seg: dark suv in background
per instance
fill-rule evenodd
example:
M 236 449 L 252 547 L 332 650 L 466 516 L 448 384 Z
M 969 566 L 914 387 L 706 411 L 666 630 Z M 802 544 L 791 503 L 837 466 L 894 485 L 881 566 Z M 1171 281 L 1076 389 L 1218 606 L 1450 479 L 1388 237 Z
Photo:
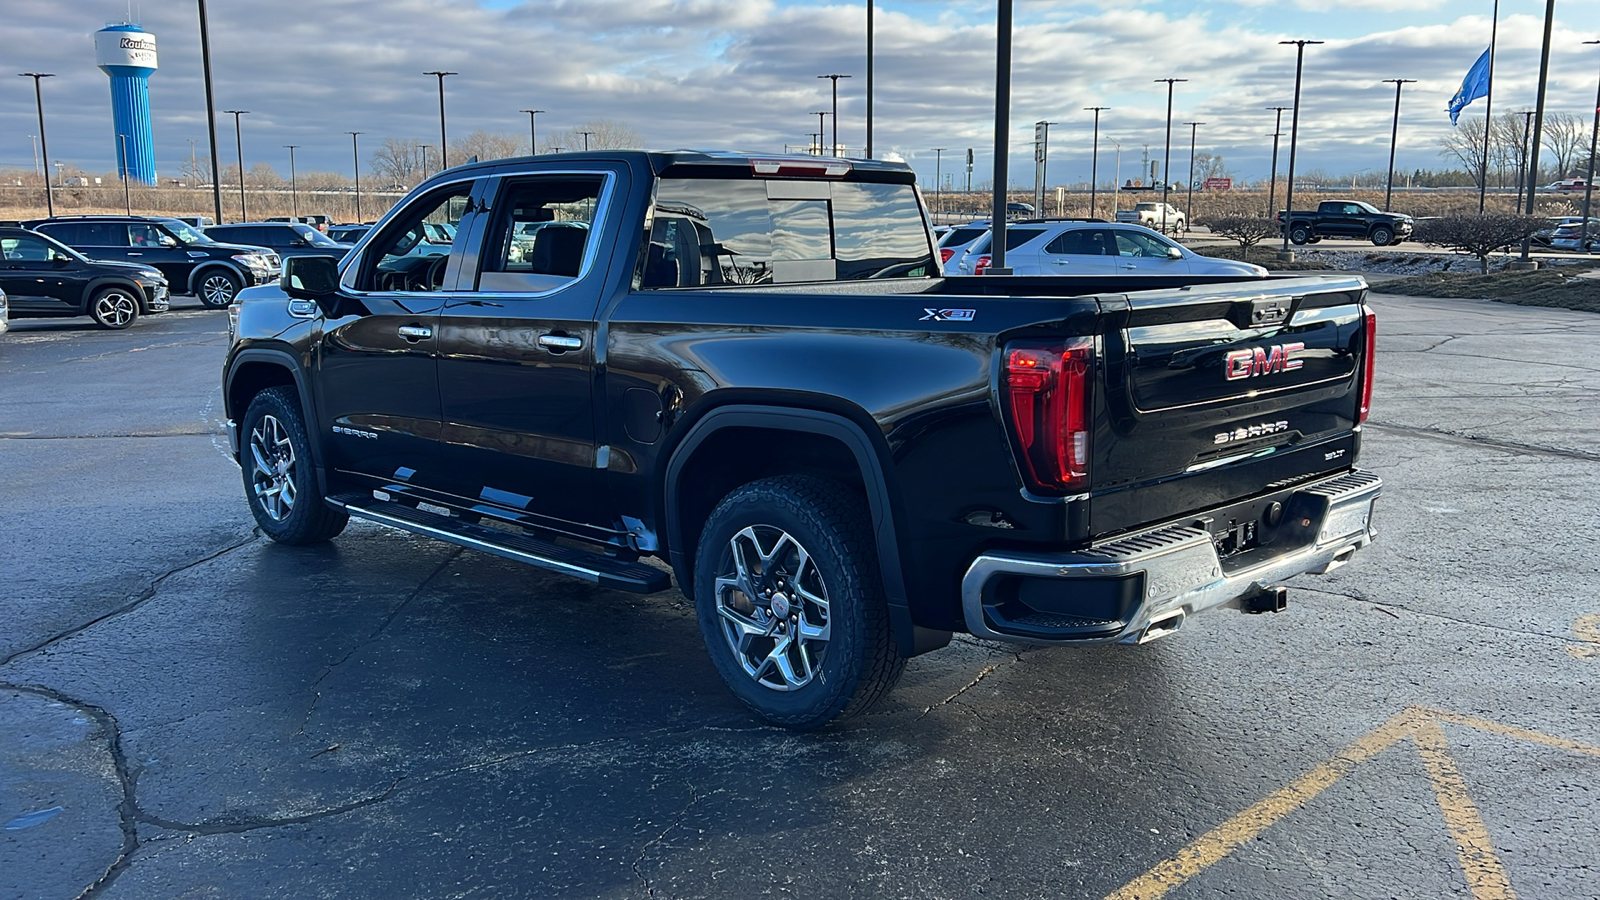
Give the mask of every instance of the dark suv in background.
M 220 243 L 194 227 L 171 217 L 105 215 L 101 216 L 64 216 L 22 223 L 77 250 L 92 259 L 145 264 L 162 271 L 174 293 L 195 294 L 206 308 L 226 308 L 241 289 L 273 281 L 279 275 L 280 259 L 272 250 L 257 246 Z
M 215 225 L 203 229 L 208 236 L 219 241 L 265 247 L 274 251 L 282 258 L 313 255 L 332 255 L 340 257 L 354 247 L 354 243 L 340 243 L 308 224 L 285 222 L 265 222 Z
M 16 225 L 0 225 L 0 289 L 9 296 L 10 318 L 90 316 L 98 325 L 113 329 L 127 328 L 140 315 L 168 310 L 168 282 L 160 271 L 148 265 L 93 261 L 51 238 Z

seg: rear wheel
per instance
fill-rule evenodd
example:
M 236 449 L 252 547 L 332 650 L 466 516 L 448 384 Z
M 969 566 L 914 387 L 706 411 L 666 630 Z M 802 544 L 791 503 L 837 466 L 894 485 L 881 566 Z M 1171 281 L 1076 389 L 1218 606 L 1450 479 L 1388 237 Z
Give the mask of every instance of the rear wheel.
M 1302 225 L 1295 225 L 1290 229 L 1289 238 L 1291 242 L 1297 245 L 1303 245 L 1309 242 L 1312 237 L 1312 233 L 1308 226 Z
M 118 287 L 108 287 L 97 292 L 91 300 L 89 306 L 89 314 L 97 324 L 107 329 L 120 330 L 129 327 L 139 315 L 139 301 L 129 289 Z
M 316 543 L 331 539 L 345 528 L 349 515 L 326 506 L 312 465 L 309 444 L 298 396 L 291 387 L 278 386 L 263 391 L 253 398 L 243 419 L 241 465 L 249 507 L 261 530 L 275 542 L 295 545 Z
M 1383 226 L 1378 226 L 1373 229 L 1370 235 L 1371 243 L 1375 246 L 1387 246 L 1394 242 L 1394 233 L 1390 228 Z
M 204 307 L 210 309 L 218 309 L 225 308 L 231 304 L 242 286 L 240 279 L 231 272 L 224 269 L 217 269 L 206 272 L 201 278 L 197 293 Z
M 898 680 L 906 663 L 894 646 L 867 510 L 862 499 L 835 482 L 805 476 L 781 476 L 747 484 L 725 497 L 707 520 L 696 554 L 695 593 L 699 624 L 712 661 L 729 688 L 756 714 L 775 725 L 806 731 L 863 711 L 887 693 Z

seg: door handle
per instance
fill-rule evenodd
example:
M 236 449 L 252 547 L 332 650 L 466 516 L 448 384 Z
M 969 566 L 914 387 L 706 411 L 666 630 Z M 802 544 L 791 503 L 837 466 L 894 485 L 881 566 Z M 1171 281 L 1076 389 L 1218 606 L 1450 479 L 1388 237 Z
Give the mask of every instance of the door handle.
M 130 252 L 125 255 L 130 256 L 143 256 L 142 252 Z
M 1051 265 L 1062 266 L 1070 265 L 1070 261 L 1064 260 L 1052 260 Z
M 398 327 L 398 334 L 409 342 L 414 342 L 430 338 L 434 335 L 431 328 L 424 326 L 408 325 Z
M 581 349 L 583 345 L 582 338 L 552 333 L 539 336 L 538 341 L 539 345 L 554 352 L 562 352 Z
M 1136 264 L 1128 263 L 1120 266 L 1120 268 L 1132 270 L 1133 269 L 1137 269 L 1138 267 Z

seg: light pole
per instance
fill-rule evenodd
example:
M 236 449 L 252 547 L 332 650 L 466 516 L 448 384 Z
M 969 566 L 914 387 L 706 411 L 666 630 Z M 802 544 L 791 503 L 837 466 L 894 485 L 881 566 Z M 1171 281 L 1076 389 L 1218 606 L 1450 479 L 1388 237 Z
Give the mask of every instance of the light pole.
M 1097 182 L 1098 127 L 1098 121 L 1100 117 L 1100 112 L 1109 109 L 1108 107 L 1083 108 L 1087 111 L 1093 111 L 1094 115 L 1091 172 L 1091 204 L 1090 217 L 1094 218 L 1096 214 Z
M 214 206 L 214 221 L 219 224 L 223 222 L 220 180 L 220 168 L 211 65 L 208 32 L 208 18 L 205 0 L 197 0 L 198 4 L 199 26 L 206 105 Z
M 1166 122 L 1166 137 L 1163 161 L 1162 192 L 1162 210 L 1161 229 L 1164 234 L 1167 229 L 1167 205 L 1170 182 L 1170 149 L 1172 114 L 1173 91 L 1175 83 L 1185 83 L 1188 79 L 1167 78 L 1152 80 L 1156 83 L 1166 83 L 1168 87 L 1168 96 Z
M 250 112 L 246 110 L 223 110 L 224 114 L 230 114 L 235 117 L 236 131 L 236 146 L 238 154 L 238 161 L 240 185 L 240 222 L 248 221 L 246 210 L 245 187 L 245 173 L 242 155 L 242 139 L 240 121 L 241 116 Z
M 1491 38 L 1489 49 L 1489 58 L 1488 79 L 1486 85 L 1484 134 L 1483 134 L 1479 199 L 1479 215 L 1483 214 L 1485 210 L 1492 115 L 1493 87 L 1493 77 L 1497 43 L 1498 15 L 1498 0 L 1494 0 L 1492 13 Z
M 1194 183 L 1194 173 L 1197 127 L 1206 122 L 1188 122 L 1183 124 L 1191 126 L 1191 147 L 1188 191 L 1186 203 L 1185 218 L 1185 224 L 1188 228 L 1193 221 L 1192 208 L 1192 202 Z
M 1389 162 L 1384 210 L 1386 212 L 1390 209 L 1394 171 L 1394 164 L 1397 141 L 1398 119 L 1400 109 L 1401 91 L 1404 83 L 1416 83 L 1411 79 L 1385 79 L 1382 83 L 1394 83 L 1396 87 L 1396 96 L 1391 138 L 1391 152 Z
M 422 172 L 424 180 L 428 177 L 428 167 L 429 151 L 433 149 L 431 145 L 424 144 L 420 144 L 419 147 L 421 151 L 422 159 Z
M 1294 98 L 1292 109 L 1290 155 L 1288 171 L 1288 183 L 1286 189 L 1286 210 L 1292 211 L 1292 201 L 1294 185 L 1293 179 L 1296 159 L 1297 133 L 1303 66 L 1304 47 L 1308 45 L 1318 45 L 1325 42 L 1306 40 L 1279 41 L 1280 45 L 1293 44 L 1297 46 L 1297 58 L 1295 79 Z M 1281 254 L 1288 254 L 1289 237 L 1288 216 L 1286 213 Z
M 866 9 L 866 40 L 865 103 L 866 107 L 865 148 L 865 159 L 873 159 L 873 105 L 874 71 L 873 66 L 874 46 L 874 12 L 875 0 L 867 0 Z
M 537 114 L 546 112 L 545 110 L 539 109 L 524 109 L 519 111 L 529 114 L 530 118 L 530 155 L 537 155 L 536 132 L 535 118 Z
M 1596 164 L 1595 157 L 1598 143 L 1600 143 L 1600 86 L 1597 86 L 1596 113 L 1593 122 L 1591 138 L 1591 149 L 1585 187 L 1579 248 L 1587 250 L 1592 191 Z M 1600 40 L 1582 42 L 1586 45 L 1600 45 Z
M 1544 117 L 1555 0 L 1547 0 L 1542 44 L 1541 61 L 1536 103 L 1536 113 L 1533 122 L 1533 135 L 1527 175 L 1527 194 L 1525 214 L 1531 216 L 1535 210 L 1535 184 L 1538 174 L 1538 159 L 1542 137 L 1542 126 Z M 1529 259 L 1531 235 L 1522 240 L 1520 262 L 1525 266 L 1531 266 Z M 1600 116 L 1600 109 L 1594 113 Z
M 295 156 L 294 151 L 301 145 L 282 145 L 289 150 L 291 173 L 291 190 L 293 215 L 298 218 L 297 176 L 296 175 Z
M 1042 211 L 1045 207 L 1045 195 L 1048 183 L 1048 134 L 1050 125 L 1059 123 L 1041 120 L 1036 125 L 1042 126 L 1042 140 L 1039 149 L 1039 163 L 1038 182 L 1035 200 L 1037 209 Z M 1058 217 L 1062 212 L 1060 203 L 1058 203 Z
M 813 113 L 817 115 L 819 120 L 819 134 L 816 144 L 816 155 L 820 156 L 824 156 L 822 142 L 827 133 L 825 123 L 825 119 L 828 114 L 826 110 Z
M 1279 151 L 1279 140 L 1281 136 L 1281 113 L 1293 107 L 1271 107 L 1266 109 L 1276 111 L 1275 128 L 1273 135 L 1273 145 L 1271 167 L 1271 176 L 1269 186 L 1269 206 L 1267 212 L 1267 218 L 1273 218 L 1276 214 L 1275 205 L 1276 176 Z
M 53 198 L 53 187 L 50 177 L 50 163 L 44 125 L 44 118 L 42 108 L 42 93 L 40 87 L 41 78 L 54 77 L 54 73 L 25 72 L 19 73 L 19 77 L 30 77 L 34 79 L 36 96 L 36 102 L 39 126 L 39 140 L 44 162 L 44 173 L 47 202 L 47 212 L 50 217 L 54 217 Z
M 1012 54 L 1013 0 L 998 0 L 997 21 L 997 48 L 994 156 L 994 181 L 992 197 L 991 236 L 991 265 L 987 271 L 993 275 L 1011 275 L 1011 269 L 1006 266 L 1006 223 L 1009 152 L 1009 124 Z
M 438 81 L 441 145 L 440 143 L 441 171 L 448 167 L 448 157 L 445 120 L 445 99 L 443 81 L 446 76 L 460 74 L 457 72 L 440 70 L 426 71 L 422 74 L 436 76 Z M 358 191 L 358 206 L 359 204 L 359 189 Z
M 846 74 L 827 74 L 816 76 L 820 79 L 825 78 L 832 81 L 833 119 L 832 146 L 830 156 L 835 156 L 839 154 L 838 131 L 838 79 L 843 78 L 849 78 L 853 76 Z
M 936 154 L 935 208 L 935 216 L 942 207 L 942 197 L 941 193 L 942 183 L 941 179 L 942 171 L 942 151 L 949 148 L 937 147 L 939 148 L 932 148 Z
M 119 147 L 122 159 L 121 172 L 125 196 L 125 213 L 131 217 L 131 196 L 126 162 L 127 158 L 126 145 L 127 135 L 118 133 Z
M 590 144 L 589 139 L 591 135 L 595 134 L 595 132 L 589 131 L 580 131 L 576 134 L 581 134 L 584 139 L 584 151 L 588 151 L 590 148 Z
M 1532 109 L 1518 113 L 1525 117 L 1524 130 L 1519 165 L 1517 191 L 1514 209 L 1520 213 L 1523 205 L 1523 188 L 1528 181 L 1527 177 L 1529 154 L 1529 139 L 1532 128 L 1532 121 L 1535 113 Z
M 356 219 L 358 224 L 362 221 L 361 211 L 359 169 L 359 158 L 357 136 L 363 132 L 357 131 L 345 132 L 352 137 L 352 148 L 354 167 L 354 174 Z

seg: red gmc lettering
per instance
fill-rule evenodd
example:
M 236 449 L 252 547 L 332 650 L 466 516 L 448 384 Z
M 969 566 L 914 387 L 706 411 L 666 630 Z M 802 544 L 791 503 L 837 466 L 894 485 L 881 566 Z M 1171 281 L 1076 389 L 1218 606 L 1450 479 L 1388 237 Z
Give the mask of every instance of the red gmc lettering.
M 1304 343 L 1296 342 L 1263 348 L 1243 349 L 1229 352 L 1225 359 L 1225 377 L 1229 380 L 1239 380 L 1267 374 L 1297 370 L 1303 366 L 1303 360 L 1295 358 L 1295 354 L 1305 349 Z

